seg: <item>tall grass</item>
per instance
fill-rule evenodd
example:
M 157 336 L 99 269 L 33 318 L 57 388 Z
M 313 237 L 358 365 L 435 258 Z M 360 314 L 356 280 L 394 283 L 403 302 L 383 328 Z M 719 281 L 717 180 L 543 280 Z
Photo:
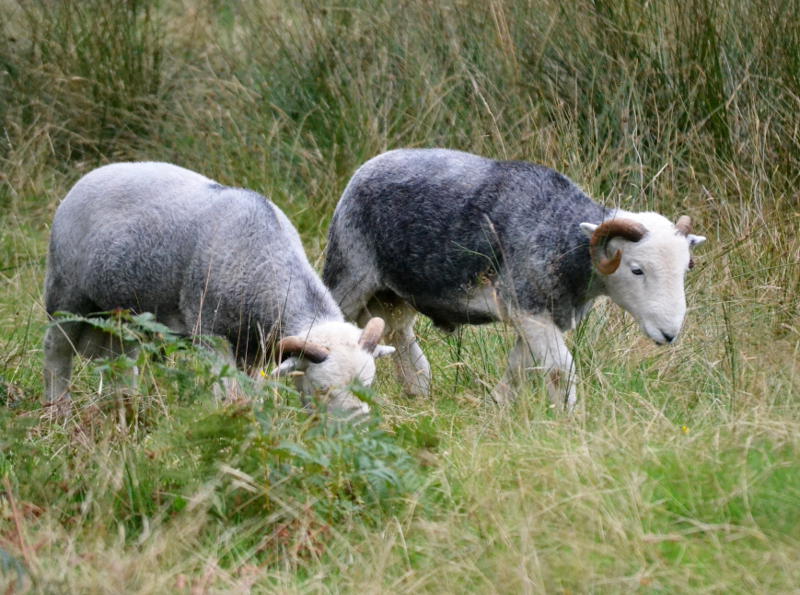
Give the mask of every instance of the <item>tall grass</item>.
M 511 2 L 496 0 L 299 2 L 95 1 L 0 0 L 0 576 L 13 590 L 141 592 L 238 590 L 327 591 L 792 591 L 800 581 L 796 561 L 800 543 L 800 239 L 800 5 L 797 1 Z M 275 391 L 252 403 L 219 404 L 210 396 L 211 368 L 190 348 L 143 361 L 149 381 L 126 406 L 97 392 L 102 378 L 126 363 L 78 364 L 73 417 L 58 422 L 40 404 L 40 341 L 46 322 L 40 297 L 49 220 L 59 199 L 82 174 L 109 160 L 173 161 L 227 183 L 259 189 L 283 208 L 299 228 L 312 261 L 321 259 L 329 217 L 350 175 L 359 164 L 383 150 L 403 146 L 446 146 L 500 158 L 532 160 L 561 170 L 606 204 L 692 216 L 699 233 L 709 237 L 688 280 L 689 313 L 683 341 L 667 350 L 651 346 L 619 309 L 603 302 L 571 339 L 581 379 L 579 411 L 569 419 L 551 413 L 539 378 L 508 412 L 485 405 L 484 393 L 502 374 L 511 336 L 503 327 L 470 328 L 446 337 L 422 319 L 416 328 L 434 367 L 434 395 L 428 400 L 403 398 L 389 365 L 381 366 L 376 390 L 381 427 L 346 428 L 306 415 L 290 393 Z

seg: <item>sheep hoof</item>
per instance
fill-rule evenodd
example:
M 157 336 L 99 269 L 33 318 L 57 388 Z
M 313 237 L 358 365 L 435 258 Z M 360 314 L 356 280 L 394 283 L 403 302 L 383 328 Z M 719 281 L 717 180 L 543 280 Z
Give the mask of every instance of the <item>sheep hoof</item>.
M 70 416 L 72 412 L 72 399 L 70 393 L 67 392 L 58 398 L 48 402 L 44 406 L 44 417 L 50 421 L 63 420 Z
M 504 383 L 500 383 L 491 391 L 490 397 L 493 403 L 502 407 L 510 405 L 515 400 L 515 396 L 514 392 L 508 384 Z
M 430 397 L 430 386 L 426 383 L 412 383 L 414 384 L 409 384 L 404 387 L 406 395 L 411 398 L 424 397 Z

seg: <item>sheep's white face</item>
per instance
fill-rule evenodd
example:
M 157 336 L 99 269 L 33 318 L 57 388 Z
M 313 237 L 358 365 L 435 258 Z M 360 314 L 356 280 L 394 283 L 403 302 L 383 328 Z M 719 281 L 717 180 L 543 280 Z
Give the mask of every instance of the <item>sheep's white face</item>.
M 366 387 L 371 385 L 375 376 L 375 359 L 395 352 L 393 346 L 377 345 L 369 351 L 361 343 L 362 330 L 352 324 L 343 322 L 328 322 L 313 327 L 303 338 L 310 343 L 329 351 L 323 360 L 315 363 L 306 357 L 290 356 L 275 371 L 275 375 L 282 375 L 292 372 L 299 372 L 293 376 L 298 390 L 307 396 L 316 396 L 326 400 L 329 408 L 350 413 L 368 413 L 370 407 L 349 390 L 350 386 L 359 384 Z
M 604 277 L 607 293 L 612 300 L 633 315 L 645 333 L 658 344 L 667 344 L 675 340 L 681 331 L 686 311 L 684 280 L 691 263 L 690 248 L 706 241 L 704 237 L 691 234 L 684 235 L 678 231 L 673 223 L 657 213 L 627 213 L 619 216 L 634 220 L 644 226 L 647 232 L 640 241 L 631 241 L 618 237 L 610 239 L 604 249 L 609 256 L 621 250 L 621 259 L 617 269 Z M 582 223 L 581 228 L 590 236 L 597 226 Z

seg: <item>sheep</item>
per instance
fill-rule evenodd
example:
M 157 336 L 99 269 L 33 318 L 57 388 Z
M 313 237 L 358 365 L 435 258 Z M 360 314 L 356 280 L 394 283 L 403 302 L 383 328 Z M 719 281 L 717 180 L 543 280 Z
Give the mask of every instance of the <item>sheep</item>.
M 335 210 L 331 225 L 323 278 L 348 319 L 355 320 L 378 314 L 387 321 L 386 341 L 396 348 L 394 356 L 399 377 L 408 395 L 430 394 L 431 368 L 414 335 L 413 326 L 417 312 L 427 315 L 438 328 L 453 332 L 459 325 L 502 321 L 511 324 L 519 336 L 509 355 L 507 370 L 490 395 L 496 403 L 506 403 L 514 398 L 533 359 L 544 372 L 549 396 L 555 406 L 571 410 L 576 402 L 576 379 L 572 356 L 563 338 L 589 311 L 595 298 L 605 294 L 635 317 L 645 333 L 658 344 L 673 343 L 681 329 L 685 314 L 684 275 L 692 265 L 690 249 L 706 239 L 690 233 L 691 219 L 682 215 L 674 225 L 658 213 L 608 209 L 593 201 L 565 176 L 549 168 L 525 162 L 499 161 L 448 149 L 400 149 L 381 154 L 362 165 L 349 182 Z
M 177 334 L 198 337 L 214 335 L 226 338 L 225 359 L 251 372 L 274 350 L 284 358 L 274 372 L 277 377 L 291 373 L 306 402 L 313 394 L 329 395 L 328 408 L 362 414 L 370 408 L 346 388 L 355 381 L 370 386 L 375 375 L 375 358 L 391 354 L 394 348 L 379 343 L 385 323 L 377 317 L 367 321 L 363 331 L 344 320 L 342 312 L 307 260 L 299 235 L 285 214 L 265 197 L 250 190 L 227 187 L 197 173 L 165 162 L 116 163 L 95 169 L 78 181 L 59 205 L 52 224 L 45 284 L 45 304 L 49 317 L 60 311 L 82 315 L 122 308 L 137 312 L 150 312 Z M 44 341 L 45 399 L 68 403 L 73 354 L 77 352 L 90 357 L 120 353 L 132 346 L 116 344 L 106 335 L 86 323 L 56 320 L 47 330 Z

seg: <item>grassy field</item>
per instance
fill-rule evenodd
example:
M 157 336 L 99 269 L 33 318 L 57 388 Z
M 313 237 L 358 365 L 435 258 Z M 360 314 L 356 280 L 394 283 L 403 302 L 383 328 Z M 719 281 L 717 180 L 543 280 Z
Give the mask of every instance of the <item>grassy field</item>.
M 503 592 L 798 592 L 800 573 L 800 2 L 581 0 L 577 2 L 477 0 L 213 1 L 0 0 L 0 592 Z M 508 411 L 486 404 L 486 390 L 501 376 L 511 333 L 497 324 L 444 336 L 422 318 L 416 327 L 434 370 L 433 397 L 413 400 L 402 396 L 390 363 L 382 362 L 371 399 L 379 413 L 373 423 L 351 428 L 301 410 L 298 396 L 279 386 L 237 403 L 219 403 L 210 395 L 216 379 L 203 352 L 162 332 L 147 318 L 109 323 L 139 336 L 145 349 L 139 361 L 79 362 L 73 413 L 61 420 L 41 405 L 41 339 L 47 323 L 41 296 L 49 225 L 57 203 L 79 177 L 100 164 L 120 160 L 167 160 L 269 196 L 293 219 L 317 268 L 321 267 L 328 221 L 348 178 L 359 164 L 383 150 L 409 146 L 444 146 L 500 158 L 533 160 L 560 170 L 605 204 L 693 217 L 696 231 L 708 237 L 688 278 L 686 331 L 677 346 L 658 348 L 613 304 L 602 303 L 570 340 L 581 378 L 577 411 L 568 417 L 550 411 L 540 378 Z M 121 404 L 100 391 L 100 384 L 135 362 L 143 369 L 143 388 Z

